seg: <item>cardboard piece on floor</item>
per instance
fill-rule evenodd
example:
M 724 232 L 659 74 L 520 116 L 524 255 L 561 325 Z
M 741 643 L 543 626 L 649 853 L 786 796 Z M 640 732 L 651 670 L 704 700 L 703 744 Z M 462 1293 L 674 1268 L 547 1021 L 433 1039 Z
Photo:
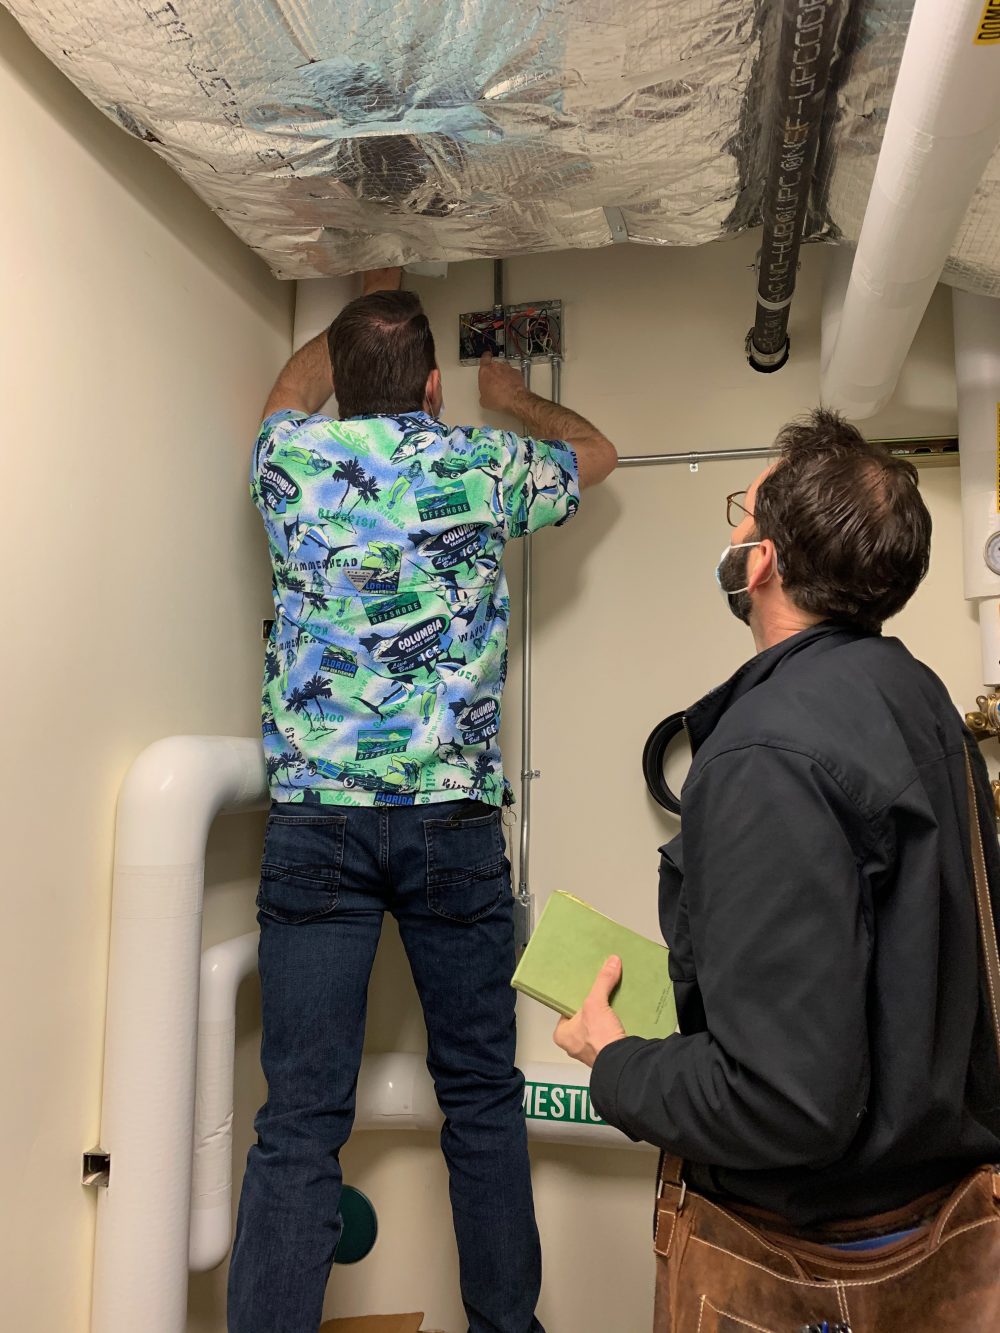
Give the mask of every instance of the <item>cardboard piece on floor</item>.
M 334 1319 L 323 1324 L 320 1329 L 320 1333 L 420 1333 L 423 1317 L 423 1313 L 410 1313 L 409 1314 L 375 1315 Z

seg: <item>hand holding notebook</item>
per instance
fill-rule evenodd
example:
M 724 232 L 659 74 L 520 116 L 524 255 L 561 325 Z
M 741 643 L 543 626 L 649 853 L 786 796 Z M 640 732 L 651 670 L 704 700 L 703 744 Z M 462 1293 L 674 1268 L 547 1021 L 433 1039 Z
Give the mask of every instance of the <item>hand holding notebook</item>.
M 676 1030 L 676 1010 L 667 968 L 667 950 L 608 918 L 574 896 L 559 891 L 550 896 L 512 979 L 513 986 L 568 1018 L 581 1009 L 602 966 L 612 955 L 622 959 L 621 981 L 610 997 L 610 1005 L 628 1036 L 665 1037 Z

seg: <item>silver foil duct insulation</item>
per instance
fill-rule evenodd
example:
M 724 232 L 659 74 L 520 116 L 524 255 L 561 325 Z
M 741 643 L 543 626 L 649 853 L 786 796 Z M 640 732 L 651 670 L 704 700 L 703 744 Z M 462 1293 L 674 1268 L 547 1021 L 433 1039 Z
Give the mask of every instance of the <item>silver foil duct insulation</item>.
M 224 221 L 283 278 L 322 276 L 402 262 L 503 256 L 604 245 L 623 238 L 646 244 L 697 245 L 758 225 L 777 45 L 769 0 L 434 0 L 3 0 L 33 40 L 108 116 L 167 160 Z M 844 0 L 845 18 L 807 224 L 808 237 L 853 243 L 859 234 L 913 0 Z M 946 270 L 946 279 L 970 290 L 1000 295 L 1000 153 L 996 154 L 973 202 Z

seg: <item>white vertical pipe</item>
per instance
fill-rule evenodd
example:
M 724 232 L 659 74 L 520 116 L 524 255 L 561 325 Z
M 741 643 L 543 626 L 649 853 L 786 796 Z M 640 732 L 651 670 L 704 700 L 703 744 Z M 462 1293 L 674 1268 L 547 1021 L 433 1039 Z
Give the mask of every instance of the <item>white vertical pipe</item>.
M 208 1271 L 221 1263 L 229 1252 L 232 1236 L 232 1182 L 236 1001 L 240 983 L 257 970 L 259 932 L 253 931 L 208 948 L 202 955 L 197 1047 L 197 1066 L 189 1250 L 189 1266 L 192 1271 Z
M 822 366 L 822 400 L 857 420 L 872 415 L 887 402 L 973 194 L 1000 136 L 1000 44 L 980 44 L 975 39 L 983 14 L 983 0 L 916 0 L 836 339 Z
M 240 737 L 171 737 L 149 746 L 131 766 L 120 792 L 117 815 L 100 1146 L 111 1155 L 110 1183 L 99 1194 L 91 1330 L 97 1333 L 185 1333 L 191 1160 L 205 846 L 212 819 L 223 809 L 245 809 L 263 803 L 266 782 L 260 741 Z
M 979 601 L 978 608 L 981 650 L 981 679 L 984 684 L 993 687 L 1000 687 L 1000 598 L 985 598 Z
M 984 684 L 1000 685 L 1000 577 L 987 562 L 987 546 L 994 537 L 998 548 L 989 558 L 1000 570 L 1000 300 L 957 291 L 952 292 L 958 401 L 963 532 L 964 589 L 967 599 L 980 601 L 979 610 Z
M 296 350 L 327 327 L 346 304 L 360 294 L 360 287 L 355 277 L 332 277 L 328 278 L 306 279 L 297 281 L 293 333 L 293 346 Z

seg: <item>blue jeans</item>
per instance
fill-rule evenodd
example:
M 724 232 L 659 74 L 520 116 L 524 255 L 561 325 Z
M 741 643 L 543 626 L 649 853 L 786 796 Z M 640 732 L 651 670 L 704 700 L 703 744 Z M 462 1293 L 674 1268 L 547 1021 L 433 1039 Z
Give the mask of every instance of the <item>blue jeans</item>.
M 468 801 L 388 809 L 273 803 L 267 825 L 259 896 L 262 1060 L 269 1095 L 255 1122 L 258 1140 L 248 1154 L 229 1278 L 229 1333 L 317 1333 L 325 1289 L 341 1230 L 338 1208 L 342 1179 L 338 1155 L 352 1128 L 365 1024 L 368 984 L 385 909 L 396 918 L 422 1006 L 428 1037 L 427 1063 L 445 1119 L 440 1140 L 448 1168 L 462 1294 L 471 1333 L 542 1333 L 534 1311 L 540 1288 L 541 1264 L 527 1153 L 522 1074 L 515 1069 L 514 948 L 509 866 L 505 856 L 499 809 Z M 413 1202 L 415 1228 L 426 1225 Z

